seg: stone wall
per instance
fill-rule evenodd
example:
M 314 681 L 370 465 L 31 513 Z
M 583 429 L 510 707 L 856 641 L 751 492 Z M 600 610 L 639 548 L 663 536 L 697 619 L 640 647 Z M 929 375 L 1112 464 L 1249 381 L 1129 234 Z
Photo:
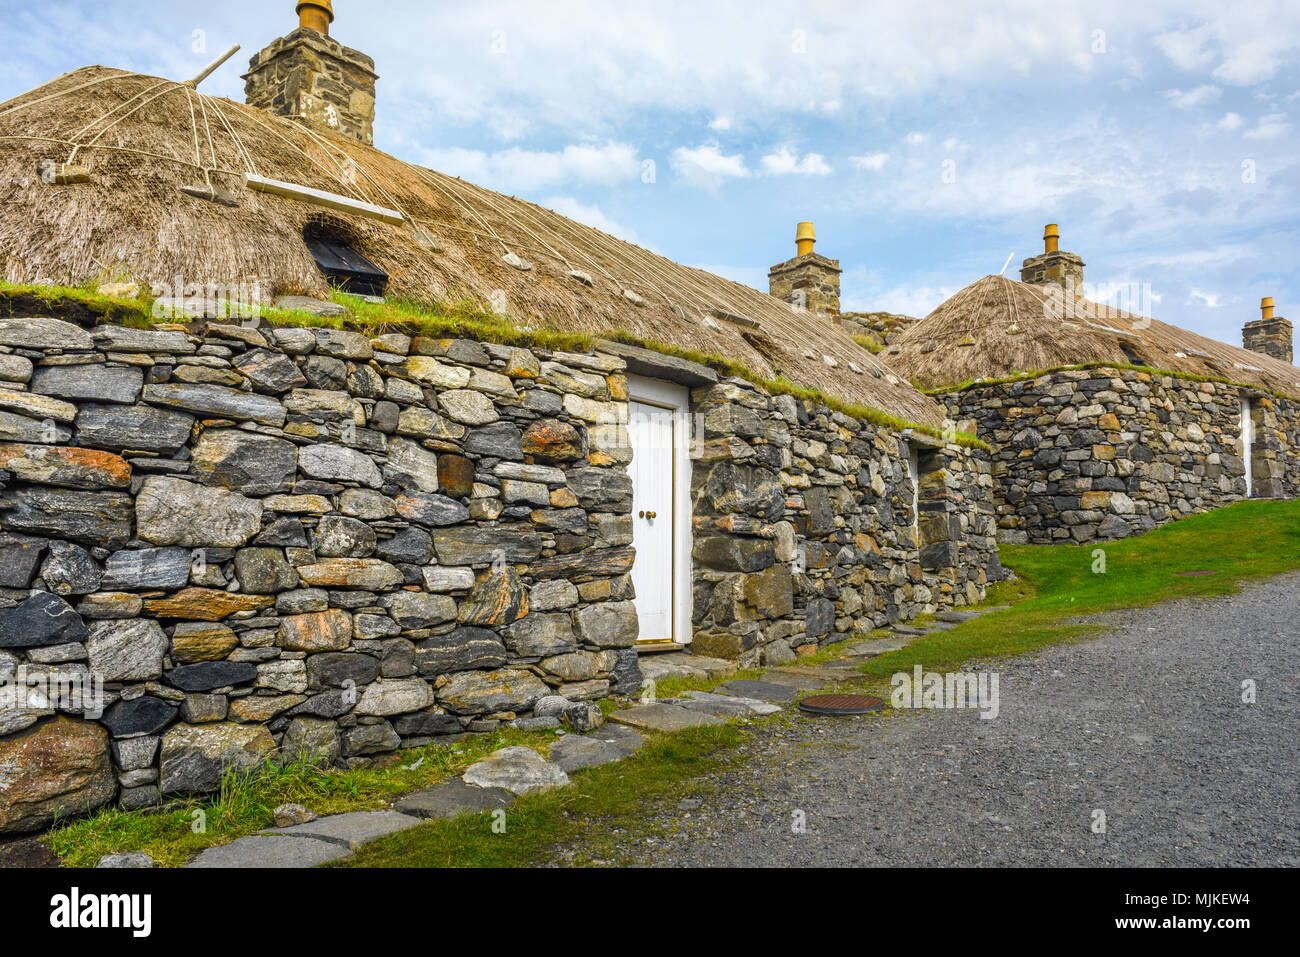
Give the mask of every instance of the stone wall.
M 0 702 L 0 764 L 47 749 L 84 755 L 95 767 L 68 770 L 70 793 L 48 777 L 31 786 L 60 796 L 66 812 L 118 790 L 126 807 L 155 803 L 160 792 L 199 792 L 216 786 L 221 765 L 314 753 L 344 765 L 440 736 L 492 729 L 507 721 L 555 726 L 559 718 L 533 714 L 539 700 L 559 694 L 574 702 L 570 721 L 593 721 L 591 700 L 639 689 L 631 583 L 631 486 L 622 455 L 604 449 L 625 442 L 626 388 L 621 358 L 524 350 L 470 342 L 316 329 L 210 326 L 199 336 L 180 326 L 147 331 L 105 325 L 88 330 L 54 319 L 0 320 L 0 593 L 0 673 L 101 677 L 106 708 L 96 724 L 71 720 L 80 710 L 31 698 Z M 21 801 L 0 813 L 0 831 L 49 822 Z
M 1083 271 L 1085 264 L 1077 254 L 1057 250 L 1030 257 L 1023 261 L 1021 269 L 1021 282 L 1033 284 L 1054 284 L 1079 295 L 1083 285 Z
M 249 72 L 244 76 L 246 103 L 285 116 L 299 119 L 372 145 L 376 80 L 373 59 L 311 29 L 299 29 L 277 40 L 251 58 Z
M 1293 324 L 1283 317 L 1272 317 L 1246 323 L 1243 328 L 1243 347 L 1247 350 L 1274 357 L 1288 363 L 1293 362 Z
M 833 316 L 839 314 L 840 288 L 840 274 L 839 261 L 813 253 L 807 253 L 771 267 L 769 274 L 769 291 L 772 296 L 799 306 L 815 314 Z
M 980 601 L 989 578 L 998 578 L 990 464 L 984 452 L 937 444 L 921 450 L 920 517 L 913 512 L 913 489 L 900 434 L 790 396 L 772 397 L 745 382 L 733 380 L 693 391 L 697 446 L 693 471 L 695 652 L 740 660 L 742 665 L 779 664 L 828 643 L 927 611 Z
M 1101 368 L 1050 373 L 1033 379 L 973 387 L 942 396 L 951 417 L 994 447 L 998 535 L 1003 543 L 1082 541 L 1118 538 L 1245 498 L 1246 486 L 1241 441 L 1241 388 L 1133 370 Z M 1255 493 L 1264 497 L 1300 495 L 1300 403 L 1243 390 L 1254 398 L 1255 439 L 1252 455 Z
M 0 693 L 0 765 L 11 776 L 0 806 L 0 833 L 29 829 L 116 798 L 128 808 L 217 787 L 222 768 L 311 755 L 346 768 L 404 747 L 515 723 L 519 727 L 589 726 L 599 720 L 595 699 L 638 692 L 628 436 L 627 346 L 582 355 L 395 334 L 370 338 L 353 331 L 207 324 L 85 328 L 49 318 L 0 320 Z M 935 608 L 977 601 L 996 566 L 989 463 L 982 452 L 924 448 L 918 523 L 900 435 L 804 401 L 777 396 L 698 367 L 693 399 L 696 651 L 770 664 L 846 635 Z M 660 359 L 673 376 L 690 363 Z

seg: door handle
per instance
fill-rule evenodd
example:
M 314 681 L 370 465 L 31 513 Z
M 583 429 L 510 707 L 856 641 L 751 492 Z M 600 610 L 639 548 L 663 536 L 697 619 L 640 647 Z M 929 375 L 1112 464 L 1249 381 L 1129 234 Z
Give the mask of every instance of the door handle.
M 647 511 L 643 510 L 638 513 L 639 517 L 647 519 L 653 519 L 657 517 L 657 513 L 653 511 Z

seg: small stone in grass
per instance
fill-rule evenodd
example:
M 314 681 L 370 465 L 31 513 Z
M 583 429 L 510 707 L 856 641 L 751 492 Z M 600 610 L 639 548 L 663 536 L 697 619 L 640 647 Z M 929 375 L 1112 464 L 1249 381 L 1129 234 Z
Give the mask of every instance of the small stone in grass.
M 294 825 L 305 824 L 315 820 L 317 816 L 299 804 L 285 804 L 276 808 L 273 813 L 274 822 L 277 827 L 286 827 Z

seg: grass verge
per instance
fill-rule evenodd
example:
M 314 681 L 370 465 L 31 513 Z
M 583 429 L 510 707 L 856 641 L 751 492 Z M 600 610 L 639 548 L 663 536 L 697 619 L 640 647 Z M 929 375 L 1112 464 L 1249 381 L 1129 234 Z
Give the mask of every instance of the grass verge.
M 740 730 L 731 724 L 690 729 L 669 735 L 653 735 L 637 754 L 622 761 L 574 773 L 571 786 L 522 797 L 505 812 L 505 834 L 493 832 L 491 813 L 468 814 L 449 820 L 432 821 L 365 846 L 351 859 L 334 866 L 369 867 L 525 867 L 548 859 L 557 846 L 568 846 L 575 851 L 568 864 L 604 863 L 631 834 L 642 832 L 658 815 L 646 814 L 658 801 L 704 795 L 710 788 L 704 776 L 725 764 L 727 752 L 739 742 Z
M 505 729 L 449 745 L 432 745 L 401 752 L 392 763 L 346 771 L 321 769 L 305 762 L 283 765 L 272 762 L 250 773 L 227 772 L 218 793 L 170 803 L 162 810 L 126 811 L 110 807 L 56 828 L 43 838 L 67 866 L 93 867 L 103 855 L 138 850 L 148 852 L 160 866 L 178 866 L 206 847 L 224 844 L 273 825 L 273 810 L 284 803 L 299 803 L 319 815 L 380 808 L 398 796 L 432 786 L 439 781 L 462 772 L 466 767 L 501 747 L 524 744 L 545 754 L 554 740 L 552 734 Z
M 1300 568 L 1300 500 L 1244 502 L 1172 523 L 1136 538 L 1080 545 L 1002 546 L 1001 561 L 1016 571 L 1020 581 L 997 585 L 989 592 L 988 603 L 1013 603 L 1011 607 L 922 638 L 897 651 L 884 654 L 862 666 L 865 673 L 881 676 L 911 669 L 916 663 L 933 670 L 953 667 L 971 658 L 1012 655 L 1096 632 L 1103 626 L 1079 623 L 1080 618 L 1120 609 L 1148 607 L 1167 600 L 1227 594 L 1237 589 L 1239 582 Z M 1178 572 L 1213 572 L 1184 578 Z

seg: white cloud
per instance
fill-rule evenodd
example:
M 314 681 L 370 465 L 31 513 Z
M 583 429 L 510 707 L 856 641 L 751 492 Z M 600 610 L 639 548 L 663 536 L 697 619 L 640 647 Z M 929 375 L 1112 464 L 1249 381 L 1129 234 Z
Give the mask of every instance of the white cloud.
M 768 273 L 767 269 L 753 266 L 739 266 L 727 264 L 692 264 L 690 268 L 695 268 L 750 287 L 765 293 L 769 291 Z
M 905 138 L 905 142 L 909 145 L 916 146 L 925 142 L 927 138 L 927 134 L 917 131 L 910 131 Z
M 1242 134 L 1244 138 L 1264 141 L 1276 139 L 1281 136 L 1290 128 L 1290 124 L 1286 122 L 1285 114 L 1275 113 L 1262 117 L 1254 128 Z
M 1199 300 L 1204 303 L 1207 307 L 1213 308 L 1218 306 L 1222 297 L 1219 293 L 1206 292 L 1196 288 L 1192 288 L 1189 293 L 1189 297 L 1188 302 L 1190 303 L 1194 300 Z
M 852 166 L 859 169 L 877 171 L 883 168 L 886 163 L 889 159 L 889 154 L 885 152 L 876 152 L 857 156 L 851 156 L 849 160 Z
M 1221 88 L 1214 85 L 1206 84 L 1184 91 L 1175 89 L 1164 91 L 1165 98 L 1175 107 L 1181 109 L 1188 109 L 1217 101 L 1221 95 Z
M 680 178 L 689 185 L 715 190 L 727 179 L 747 178 L 752 175 L 740 153 L 724 155 L 716 142 L 693 148 L 679 147 L 673 151 L 670 157 L 670 165 Z
M 778 152 L 763 156 L 760 162 L 763 172 L 768 175 L 787 175 L 792 174 L 826 176 L 833 171 L 821 155 L 816 153 L 809 153 L 800 158 L 796 152 L 787 146 L 783 146 Z
M 1275 73 L 1285 53 L 1293 53 L 1295 48 L 1293 40 L 1289 42 L 1285 36 L 1276 34 L 1263 24 L 1257 28 L 1266 32 L 1238 44 L 1229 52 L 1224 61 L 1213 72 L 1214 78 L 1222 82 L 1235 85 L 1253 85 L 1269 78 Z
M 917 286 L 903 284 L 884 289 L 876 288 L 863 293 L 853 293 L 842 297 L 841 308 L 845 311 L 882 311 L 922 318 L 960 289 L 957 285 L 927 285 Z M 971 281 L 978 277 L 972 276 Z
M 556 195 L 541 200 L 540 204 L 564 216 L 629 242 L 654 250 L 640 240 L 635 230 L 611 219 L 595 204 L 585 204 L 570 196 Z
M 1218 129 L 1227 132 L 1232 132 L 1240 128 L 1244 122 L 1242 117 L 1237 113 L 1229 111 L 1220 119 L 1216 125 Z
M 1213 30 L 1211 26 L 1205 25 L 1195 29 L 1174 31 L 1161 34 L 1155 37 L 1154 41 L 1157 47 L 1179 68 L 1186 71 L 1192 71 L 1206 67 L 1214 61 L 1216 55 L 1213 49 L 1206 49 L 1212 38 Z
M 730 116 L 724 115 L 719 115 L 712 120 L 709 124 L 710 128 L 718 132 L 724 132 L 728 131 L 732 128 L 733 122 Z
M 629 144 L 611 142 L 603 145 L 574 144 L 557 151 L 535 151 L 513 148 L 491 153 L 458 148 L 435 148 L 422 151 L 421 162 L 441 172 L 467 179 L 479 185 L 500 190 L 524 191 L 571 182 L 611 185 L 639 177 L 640 165 L 637 149 Z

